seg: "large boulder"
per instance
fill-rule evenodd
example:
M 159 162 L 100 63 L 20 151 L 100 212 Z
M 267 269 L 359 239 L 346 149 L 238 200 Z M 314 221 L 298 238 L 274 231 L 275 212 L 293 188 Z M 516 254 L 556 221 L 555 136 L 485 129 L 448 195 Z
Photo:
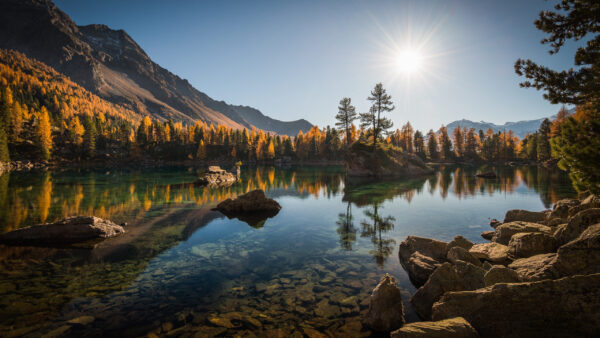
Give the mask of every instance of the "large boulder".
M 508 255 L 508 246 L 504 245 L 494 242 L 486 243 L 475 244 L 469 251 L 470 254 L 479 259 L 489 261 L 493 263 L 505 264 L 509 262 Z
M 576 238 L 588 227 L 593 224 L 600 223 L 600 208 L 591 208 L 580 211 L 576 214 L 570 218 L 566 226 L 561 226 L 555 231 L 554 236 L 558 242 L 559 245 L 565 244 L 570 241 Z
M 421 254 L 418 250 L 409 257 L 407 261 L 403 262 L 403 266 L 404 266 L 407 272 L 412 283 L 417 287 L 418 287 L 424 284 L 432 273 L 442 264 L 442 262 L 433 258 Z
M 520 221 L 515 221 L 511 222 L 505 223 L 497 227 L 491 241 L 506 245 L 509 243 L 512 236 L 518 233 L 529 232 L 539 232 L 543 233 L 552 234 L 553 230 L 551 227 L 544 225 L 536 223 Z
M 504 223 L 519 221 L 527 222 L 540 223 L 545 221 L 547 217 L 549 211 L 535 212 L 526 210 L 515 209 L 507 211 L 504 219 Z
M 450 262 L 455 263 L 459 260 L 470 263 L 477 266 L 481 266 L 482 264 L 480 260 L 476 258 L 466 250 L 462 247 L 453 247 L 448 251 L 447 256 L 447 260 Z
M 417 314 L 423 319 L 430 319 L 432 306 L 444 293 L 449 291 L 472 290 L 484 287 L 484 280 L 485 270 L 472 264 L 461 261 L 457 261 L 455 265 L 449 263 L 445 263 L 435 270 L 425 284 L 418 289 L 411 299 L 411 302 Z
M 518 233 L 512 236 L 508 245 L 510 258 L 520 258 L 533 256 L 538 254 L 554 252 L 557 248 L 556 241 L 553 236 L 547 233 L 539 232 L 529 232 L 525 233 Z
M 600 195 L 593 195 L 593 194 L 588 196 L 581 200 L 580 204 L 569 208 L 569 216 L 573 216 L 580 212 L 580 211 L 592 208 L 600 208 Z
M 462 236 L 458 235 L 446 245 L 446 251 L 448 252 L 451 248 L 456 247 L 460 247 L 469 250 L 474 244 Z
M 438 240 L 415 236 L 408 236 L 404 241 L 400 243 L 399 250 L 399 255 L 402 260 L 407 260 L 411 254 L 417 251 L 424 255 L 432 258 L 438 260 L 444 260 L 446 256 L 447 250 L 447 243 Z
M 565 276 L 577 274 L 583 274 L 600 273 L 600 223 L 588 227 L 578 238 L 562 246 L 558 250 L 556 259 L 553 263 L 555 268 L 561 276 Z
M 553 280 L 521 283 L 502 283 L 472 291 L 449 292 L 443 295 L 433 307 L 432 320 L 440 320 L 462 316 L 483 336 L 488 337 L 593 337 L 597 336 L 600 323 L 600 274 L 591 275 L 580 275 Z
M 484 280 L 485 286 L 493 285 L 499 283 L 512 283 L 521 282 L 518 274 L 515 270 L 499 265 L 494 265 L 485 273 Z
M 445 261 L 446 257 L 446 251 L 447 243 L 432 239 L 414 236 L 409 236 L 399 245 L 399 258 L 402 265 L 408 273 L 413 284 L 418 287 L 424 284 L 435 269 Z
M 569 215 L 569 209 L 578 206 L 580 203 L 580 201 L 576 199 L 563 199 L 556 202 L 551 213 L 550 218 L 554 218 L 567 219 Z
M 121 234 L 125 232 L 123 227 L 107 220 L 92 216 L 72 216 L 53 223 L 36 225 L 22 228 L 0 235 L 0 243 L 16 245 L 45 245 L 49 246 L 74 244 L 89 241 L 110 238 Z
M 526 258 L 518 259 L 509 264 L 508 267 L 514 270 L 518 273 L 520 279 L 524 281 L 537 281 L 545 279 L 556 278 L 558 277 L 558 272 L 554 269 L 554 264 L 557 254 L 555 253 L 549 253 L 547 254 L 540 254 Z
M 391 333 L 390 338 L 445 338 L 449 337 L 456 338 L 475 338 L 479 337 L 476 331 L 464 318 L 458 317 L 439 321 L 418 322 L 406 324 L 401 328 Z
M 369 309 L 366 315 L 366 322 L 371 329 L 378 332 L 389 332 L 400 328 L 404 323 L 404 310 L 401 295 L 401 291 L 397 284 L 395 279 L 388 274 L 386 274 L 375 288 L 370 297 Z

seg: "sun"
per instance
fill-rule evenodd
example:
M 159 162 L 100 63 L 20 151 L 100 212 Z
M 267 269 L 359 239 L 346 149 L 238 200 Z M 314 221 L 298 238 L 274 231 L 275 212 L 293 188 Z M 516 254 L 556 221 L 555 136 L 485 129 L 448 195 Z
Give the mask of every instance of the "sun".
M 422 66 L 423 58 L 420 52 L 417 50 L 406 49 L 406 50 L 399 51 L 396 57 L 396 66 L 399 72 L 406 74 L 410 74 L 419 71 Z

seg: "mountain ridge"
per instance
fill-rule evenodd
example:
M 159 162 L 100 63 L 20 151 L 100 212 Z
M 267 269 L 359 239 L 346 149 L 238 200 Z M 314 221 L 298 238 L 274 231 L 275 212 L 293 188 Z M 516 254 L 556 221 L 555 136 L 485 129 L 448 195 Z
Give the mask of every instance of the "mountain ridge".
M 232 105 L 222 101 L 215 100 L 195 88 L 186 80 L 155 63 L 139 45 L 123 30 L 114 30 L 105 25 L 99 24 L 79 26 L 50 0 L 3 0 L 0 4 L 0 48 L 16 50 L 45 63 L 64 74 L 83 87 L 111 102 L 123 105 L 143 116 L 148 115 L 163 121 L 170 119 L 188 124 L 198 120 L 208 123 L 220 124 L 237 129 L 253 127 L 278 134 L 295 135 L 301 130 L 305 132 L 313 126 L 304 119 L 289 122 L 277 120 L 263 114 L 257 109 L 240 105 Z
M 462 128 L 475 128 L 476 131 L 481 130 L 485 131 L 491 129 L 495 132 L 512 130 L 516 136 L 522 139 L 525 135 L 536 132 L 539 128 L 541 123 L 547 118 L 552 121 L 556 118 L 556 114 L 551 116 L 543 118 L 530 120 L 524 120 L 513 122 L 507 122 L 501 125 L 492 123 L 491 122 L 481 121 L 477 122 L 465 119 L 456 120 L 446 125 L 449 135 L 459 126 Z

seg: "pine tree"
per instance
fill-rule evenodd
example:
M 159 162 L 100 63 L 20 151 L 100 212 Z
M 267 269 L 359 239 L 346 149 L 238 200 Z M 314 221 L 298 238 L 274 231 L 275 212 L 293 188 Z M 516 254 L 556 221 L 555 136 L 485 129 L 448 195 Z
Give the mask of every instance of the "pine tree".
M 10 161 L 10 157 L 8 145 L 8 138 L 3 126 L 0 126 L 0 162 L 8 162 Z
M 459 125 L 454 129 L 453 134 L 453 138 L 454 144 L 455 154 L 457 158 L 462 158 L 464 154 L 463 143 L 463 134 L 460 125 Z
M 361 125 L 364 128 L 372 128 L 370 129 L 373 139 L 373 149 L 375 149 L 378 141 L 382 134 L 386 133 L 393 125 L 392 121 L 381 115 L 387 112 L 390 112 L 395 109 L 391 100 L 391 96 L 387 94 L 381 83 L 378 83 L 373 90 L 367 99 L 373 103 L 368 113 L 360 113 Z
M 337 121 L 335 125 L 343 132 L 345 132 L 346 138 L 346 145 L 349 145 L 351 140 L 351 129 L 354 121 L 358 119 L 355 107 L 351 103 L 351 98 L 343 98 L 339 103 L 337 116 L 335 117 Z
M 425 146 L 425 142 L 424 138 L 422 134 L 418 129 L 416 132 L 415 130 L 413 141 L 415 154 L 421 158 L 421 159 L 425 159 L 426 157 Z
M 52 147 L 52 137 L 50 119 L 49 114 L 46 108 L 43 105 L 39 114 L 36 133 L 37 141 L 40 157 L 43 160 L 47 160 L 50 158 Z
M 449 137 L 447 131 L 447 127 L 443 126 L 438 130 L 439 136 L 440 157 L 445 160 L 449 160 L 452 159 L 452 143 Z
M 538 139 L 537 140 L 537 155 L 539 161 L 545 161 L 551 158 L 550 139 L 550 133 L 551 123 L 548 119 L 544 119 L 544 120 L 541 124 L 537 134 Z

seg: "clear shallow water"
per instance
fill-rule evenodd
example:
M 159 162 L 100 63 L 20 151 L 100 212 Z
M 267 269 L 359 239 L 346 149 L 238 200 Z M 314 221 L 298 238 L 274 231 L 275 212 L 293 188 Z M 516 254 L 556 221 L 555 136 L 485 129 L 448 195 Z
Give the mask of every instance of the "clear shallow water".
M 50 332 L 70 336 L 138 336 L 148 334 L 182 336 L 242 335 L 275 336 L 316 336 L 316 332 L 337 336 L 370 335 L 359 321 L 366 310 L 369 293 L 385 272 L 395 276 L 403 288 L 408 321 L 418 320 L 407 302 L 414 290 L 397 258 L 398 245 L 408 234 L 448 240 L 459 234 L 474 242 L 482 242 L 481 232 L 488 229 L 489 218 L 502 218 L 506 210 L 516 208 L 539 210 L 551 207 L 554 201 L 575 195 L 565 174 L 534 167 L 501 167 L 498 180 L 484 180 L 473 177 L 477 167 L 439 167 L 435 175 L 418 179 L 377 182 L 346 182 L 340 168 L 243 168 L 243 182 L 227 188 L 207 189 L 191 184 L 197 177 L 195 169 L 185 168 L 145 171 L 73 171 L 42 173 L 13 173 L 0 177 L 0 232 L 76 214 L 88 214 L 128 223 L 126 235 L 105 241 L 91 248 L 75 249 L 0 247 L 0 336 L 37 335 Z M 283 206 L 279 214 L 254 227 L 210 210 L 219 201 L 258 188 L 263 189 Z

